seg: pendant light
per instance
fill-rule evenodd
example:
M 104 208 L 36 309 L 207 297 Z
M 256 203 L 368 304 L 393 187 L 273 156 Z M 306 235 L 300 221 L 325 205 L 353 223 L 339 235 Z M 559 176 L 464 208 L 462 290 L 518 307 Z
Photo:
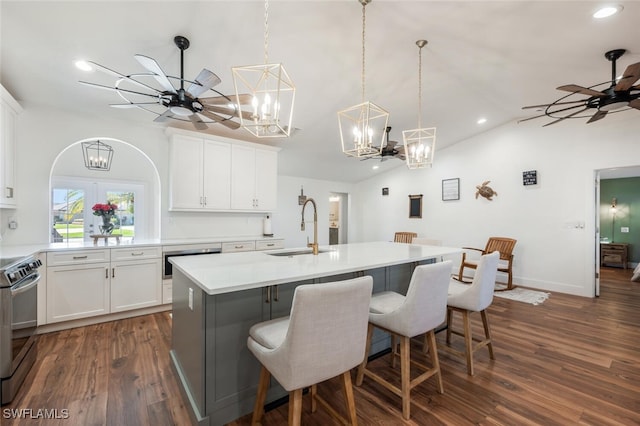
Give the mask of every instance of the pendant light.
M 90 170 L 109 171 L 110 169 L 114 150 L 111 146 L 97 140 L 98 141 L 84 142 L 81 143 L 83 154 L 85 167 Z
M 426 128 L 422 128 L 421 124 L 422 108 L 422 99 L 421 95 L 422 89 L 422 48 L 427 44 L 427 40 L 418 40 L 416 43 L 419 49 L 418 90 L 418 128 L 416 129 L 403 131 L 403 135 L 404 149 L 407 167 L 411 169 L 423 168 L 428 165 L 431 166 L 433 162 L 436 136 L 436 127 Z
M 240 115 L 240 125 L 255 136 L 261 138 L 289 137 L 292 127 L 293 108 L 295 96 L 295 87 L 284 67 L 281 63 L 269 63 L 268 56 L 268 0 L 265 0 L 264 25 L 264 64 L 234 67 L 232 69 L 236 98 L 239 99 L 248 92 L 252 98 L 251 105 L 251 111 L 243 111 Z
M 365 10 L 366 6 L 372 0 L 357 0 L 362 6 L 362 70 L 361 74 L 362 90 L 362 103 L 338 112 L 339 125 L 343 154 L 355 157 L 369 157 L 381 155 L 384 145 L 385 130 L 388 123 L 389 113 L 375 104 L 365 100 L 365 41 L 366 19 Z

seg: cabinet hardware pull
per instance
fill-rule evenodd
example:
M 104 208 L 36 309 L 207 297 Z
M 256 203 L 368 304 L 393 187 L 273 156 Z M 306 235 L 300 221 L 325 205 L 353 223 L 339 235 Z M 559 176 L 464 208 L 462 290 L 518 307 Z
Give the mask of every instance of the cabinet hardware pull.
M 240 249 L 244 247 L 243 245 L 238 246 L 237 244 L 235 247 L 236 249 Z
M 144 252 L 133 252 L 132 251 L 131 256 L 139 256 L 144 255 Z
M 12 187 L 6 187 L 6 198 L 14 198 L 14 188 Z
M 105 268 L 105 278 L 108 279 L 109 277 L 108 268 Z
M 113 267 L 112 270 L 112 278 L 115 278 L 115 267 Z
M 86 255 L 82 256 L 73 256 L 73 260 L 87 259 L 89 257 Z
M 271 295 L 271 286 L 268 286 L 266 289 L 267 293 L 267 297 L 265 301 L 265 303 L 270 303 Z
M 275 287 L 275 294 L 274 301 L 277 302 L 279 301 L 279 289 L 278 285 L 273 286 Z
M 204 206 L 208 205 L 207 204 L 207 198 L 205 195 L 204 200 Z
M 271 247 L 275 245 L 274 243 L 270 243 L 266 245 L 269 247 Z

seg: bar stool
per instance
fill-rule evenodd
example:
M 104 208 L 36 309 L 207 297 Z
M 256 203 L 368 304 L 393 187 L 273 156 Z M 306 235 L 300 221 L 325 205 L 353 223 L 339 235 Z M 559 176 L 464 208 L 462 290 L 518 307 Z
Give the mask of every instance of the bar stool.
M 341 375 L 350 425 L 357 425 L 356 412 L 350 370 L 362 362 L 365 350 L 368 315 L 373 283 L 371 275 L 348 280 L 319 284 L 300 285 L 295 290 L 290 317 L 280 318 L 256 324 L 250 328 L 247 346 L 262 365 L 252 421 L 252 425 L 259 424 L 264 412 L 264 403 L 271 374 L 289 394 L 289 425 L 299 425 L 301 420 L 302 394 L 303 388 L 311 386 L 312 413 L 316 411 L 317 401 L 321 403 L 332 416 L 344 423 L 349 424 L 342 416 L 317 394 L 316 384 Z
M 436 376 L 439 392 L 444 393 L 436 344 L 434 329 L 445 320 L 447 292 L 452 266 L 451 260 L 433 264 L 416 266 L 412 275 L 406 296 L 390 291 L 376 293 L 371 299 L 365 358 L 357 371 L 356 386 L 362 385 L 364 374 L 402 398 L 402 415 L 405 420 L 410 420 L 410 390 L 432 376 Z M 374 327 L 392 334 L 392 366 L 395 366 L 395 357 L 400 356 L 401 388 L 395 386 L 367 368 L 367 359 Z M 424 352 L 429 344 L 432 367 L 410 360 L 410 338 L 426 333 Z M 410 370 L 411 363 L 424 370 L 423 374 L 411 381 Z M 400 353 L 396 353 L 395 335 L 400 338 Z
M 490 254 L 483 255 L 480 259 L 471 284 L 467 284 L 452 278 L 449 285 L 449 294 L 447 300 L 447 323 L 446 340 L 447 346 L 441 346 L 446 351 L 466 358 L 468 375 L 474 376 L 473 353 L 487 345 L 491 359 L 495 359 L 493 350 L 489 323 L 486 310 L 492 303 L 499 259 L 501 252 L 495 251 Z M 482 340 L 474 338 L 472 334 L 470 313 L 478 311 L 481 315 L 485 336 Z M 465 351 L 459 351 L 450 346 L 452 334 L 463 336 L 465 343 Z M 452 328 L 453 312 L 460 312 L 462 316 L 463 332 Z M 474 341 L 479 342 L 474 346 Z

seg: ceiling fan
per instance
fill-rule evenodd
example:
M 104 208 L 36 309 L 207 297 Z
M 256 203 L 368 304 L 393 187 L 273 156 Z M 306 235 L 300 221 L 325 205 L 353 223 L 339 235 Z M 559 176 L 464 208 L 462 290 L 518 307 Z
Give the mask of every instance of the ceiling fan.
M 370 156 L 366 157 L 361 160 L 362 161 L 373 158 L 380 158 L 381 161 L 386 161 L 387 157 L 398 158 L 403 161 L 405 160 L 404 146 L 402 145 L 398 146 L 399 143 L 396 141 L 389 141 L 389 134 L 392 128 L 388 126 L 385 130 L 386 134 L 386 141 L 385 145 L 382 149 L 381 154 L 376 156 Z M 378 149 L 377 146 L 373 148 Z
M 208 129 L 208 124 L 219 123 L 231 129 L 238 129 L 241 125 L 232 119 L 242 114 L 250 119 L 250 113 L 241 111 L 240 105 L 251 103 L 251 95 L 226 95 L 212 88 L 222 82 L 220 78 L 208 69 L 203 69 L 193 81 L 184 79 L 184 51 L 191 45 L 187 38 L 177 35 L 174 39 L 174 43 L 180 50 L 180 77 L 168 76 L 154 59 L 138 54 L 133 57 L 150 73 L 140 73 L 125 75 L 94 62 L 88 61 L 95 68 L 117 78 L 116 82 L 110 86 L 82 81 L 78 82 L 91 87 L 115 91 L 126 103 L 110 104 L 116 108 L 136 108 L 151 112 L 157 115 L 155 122 L 164 122 L 170 119 L 191 122 L 197 130 Z M 209 91 L 214 92 L 217 96 L 199 97 Z M 179 87 L 175 87 L 172 81 L 177 82 Z M 185 90 L 185 82 L 188 86 Z
M 555 118 L 555 120 L 542 126 L 548 126 L 569 118 L 578 118 L 591 117 L 586 123 L 590 123 L 600 120 L 610 113 L 619 112 L 632 108 L 640 110 L 640 85 L 632 86 L 640 77 L 640 63 L 629 65 L 619 80 L 616 75 L 616 61 L 627 51 L 624 49 L 615 49 L 605 53 L 605 57 L 611 62 L 611 80 L 588 87 L 571 84 L 561 86 L 556 89 L 571 92 L 549 104 L 526 106 L 522 109 L 536 108 L 541 110 L 545 108 L 543 114 L 521 120 L 519 122 L 525 121 L 545 116 Z M 594 89 L 605 84 L 610 86 L 602 90 Z M 580 95 L 588 96 L 586 98 L 576 99 Z

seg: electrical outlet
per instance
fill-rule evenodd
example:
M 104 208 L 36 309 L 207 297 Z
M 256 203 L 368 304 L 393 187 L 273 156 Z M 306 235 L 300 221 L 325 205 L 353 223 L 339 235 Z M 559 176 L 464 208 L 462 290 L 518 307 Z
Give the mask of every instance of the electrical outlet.
M 193 288 L 189 288 L 188 291 L 188 305 L 189 309 L 193 311 L 194 295 L 194 293 Z
M 9 229 L 17 229 L 18 225 L 18 223 L 14 220 L 10 220 L 8 224 Z
M 629 227 L 621 227 L 621 233 L 629 233 Z

